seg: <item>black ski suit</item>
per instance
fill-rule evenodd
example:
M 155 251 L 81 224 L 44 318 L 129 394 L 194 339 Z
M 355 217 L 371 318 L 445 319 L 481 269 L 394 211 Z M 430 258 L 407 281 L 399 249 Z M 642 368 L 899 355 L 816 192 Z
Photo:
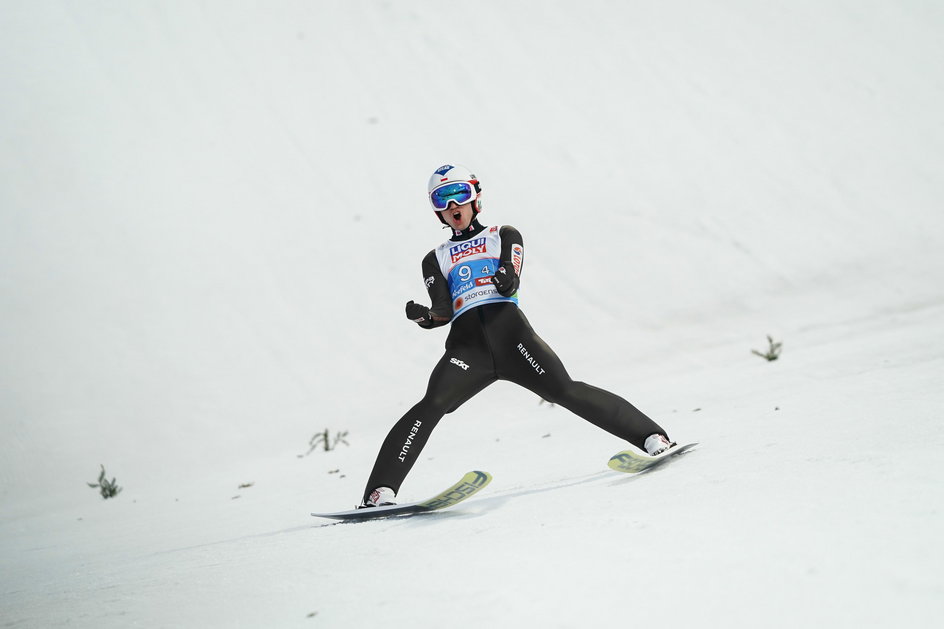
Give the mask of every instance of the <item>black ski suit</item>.
M 375 488 L 385 486 L 397 492 L 439 421 L 496 380 L 506 380 L 527 388 L 548 401 L 560 405 L 595 425 L 642 449 L 647 436 L 658 433 L 667 435 L 665 430 L 623 398 L 600 388 L 572 380 L 556 353 L 537 335 L 516 303 L 502 302 L 484 304 L 467 310 L 451 321 L 452 326 L 445 343 L 446 351 L 432 371 L 425 396 L 396 422 L 383 443 L 365 489 L 365 500 Z M 423 261 L 424 276 L 433 305 L 428 316 L 419 322 L 421 327 L 432 328 L 448 323 L 452 315 L 453 301 L 435 254 L 431 251 Z M 510 252 L 513 244 L 524 245 L 520 233 L 511 226 L 501 227 L 501 264 L 506 270 L 513 269 Z M 475 220 L 467 231 L 453 235 L 450 241 L 463 242 L 487 230 Z M 513 279 L 516 290 L 519 277 L 517 273 Z

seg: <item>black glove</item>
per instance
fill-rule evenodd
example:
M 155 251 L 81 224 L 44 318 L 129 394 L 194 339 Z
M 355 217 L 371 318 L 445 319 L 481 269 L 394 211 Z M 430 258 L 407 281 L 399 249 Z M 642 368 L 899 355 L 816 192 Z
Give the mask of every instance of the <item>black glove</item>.
M 517 291 L 519 284 L 518 278 L 513 272 L 509 273 L 505 266 L 500 266 L 496 273 L 490 280 L 495 286 L 500 294 L 505 297 L 509 297 Z
M 430 323 L 432 319 L 429 308 L 421 304 L 418 304 L 411 300 L 406 305 L 405 310 L 407 318 L 419 324 Z

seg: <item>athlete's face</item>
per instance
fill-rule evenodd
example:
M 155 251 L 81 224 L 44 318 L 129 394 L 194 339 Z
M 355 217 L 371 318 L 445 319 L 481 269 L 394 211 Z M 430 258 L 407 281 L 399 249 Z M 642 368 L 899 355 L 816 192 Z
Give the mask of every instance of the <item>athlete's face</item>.
M 472 208 L 473 203 L 471 202 L 459 206 L 452 202 L 447 209 L 440 212 L 440 214 L 449 226 L 458 231 L 462 231 L 466 229 L 470 226 L 474 216 L 474 212 Z

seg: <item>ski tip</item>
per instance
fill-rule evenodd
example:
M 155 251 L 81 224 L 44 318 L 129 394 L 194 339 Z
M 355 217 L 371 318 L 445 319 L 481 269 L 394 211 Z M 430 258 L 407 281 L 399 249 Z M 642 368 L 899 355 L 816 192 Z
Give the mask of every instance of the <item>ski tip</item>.
M 493 478 L 491 474 L 483 471 L 474 470 L 469 472 L 463 477 L 462 481 L 472 483 L 480 488 L 486 486 Z

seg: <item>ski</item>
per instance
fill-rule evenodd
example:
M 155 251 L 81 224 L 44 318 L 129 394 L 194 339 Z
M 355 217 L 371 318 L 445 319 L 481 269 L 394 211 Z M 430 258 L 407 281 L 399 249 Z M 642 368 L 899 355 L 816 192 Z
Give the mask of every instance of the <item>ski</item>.
M 620 452 L 610 458 L 607 466 L 616 471 L 634 474 L 650 471 L 667 463 L 675 457 L 688 451 L 699 444 L 695 442 L 680 446 L 675 446 L 656 456 L 652 456 L 632 450 L 628 450 Z
M 312 516 L 331 519 L 346 520 L 366 520 L 407 515 L 412 515 L 437 511 L 451 507 L 465 500 L 485 487 L 493 478 L 488 472 L 472 471 L 464 475 L 462 479 L 450 488 L 424 501 L 393 505 L 355 509 L 331 513 L 311 513 Z

